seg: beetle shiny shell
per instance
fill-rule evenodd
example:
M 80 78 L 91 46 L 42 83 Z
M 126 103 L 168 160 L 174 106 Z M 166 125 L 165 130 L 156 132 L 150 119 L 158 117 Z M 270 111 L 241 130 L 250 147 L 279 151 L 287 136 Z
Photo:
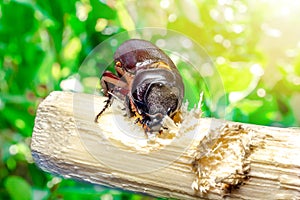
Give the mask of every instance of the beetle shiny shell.
M 109 97 L 104 108 L 96 117 L 95 121 L 99 120 L 98 119 L 108 106 L 111 105 L 113 98 L 119 98 L 124 102 L 128 117 L 136 117 L 138 122 L 140 122 L 146 132 L 159 132 L 162 127 L 162 119 L 167 115 L 172 118 L 178 111 L 181 106 L 184 95 L 184 87 L 182 79 L 177 68 L 170 58 L 159 48 L 150 42 L 138 39 L 132 39 L 125 42 L 119 46 L 114 55 L 115 68 L 118 75 L 116 75 L 109 71 L 106 71 L 101 78 L 101 85 L 105 96 Z

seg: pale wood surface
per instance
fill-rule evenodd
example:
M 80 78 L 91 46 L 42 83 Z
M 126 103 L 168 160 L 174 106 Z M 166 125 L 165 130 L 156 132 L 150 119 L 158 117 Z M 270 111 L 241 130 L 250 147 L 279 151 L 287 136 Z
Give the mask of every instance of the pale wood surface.
M 41 104 L 37 112 L 31 146 L 33 157 L 38 166 L 44 170 L 64 177 L 77 179 L 89 182 L 167 198 L 190 199 L 202 198 L 217 199 L 225 198 L 232 199 L 300 199 L 300 130 L 291 128 L 287 129 L 235 123 L 216 119 L 201 118 L 194 116 L 197 112 L 185 114 L 186 125 L 181 126 L 178 136 L 167 135 L 168 139 L 161 138 L 155 141 L 148 141 L 141 128 L 130 119 L 122 116 L 122 112 L 117 109 L 110 109 L 99 119 L 99 123 L 94 123 L 94 118 L 101 109 L 105 98 L 84 94 L 77 94 L 66 92 L 52 92 Z M 131 134 L 126 135 L 122 130 L 128 133 L 127 126 Z

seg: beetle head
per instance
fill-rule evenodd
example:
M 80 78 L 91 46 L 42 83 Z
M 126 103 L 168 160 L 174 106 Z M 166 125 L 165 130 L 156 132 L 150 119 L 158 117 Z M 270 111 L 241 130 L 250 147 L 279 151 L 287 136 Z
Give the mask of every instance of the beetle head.
M 161 122 L 166 115 L 172 117 L 180 107 L 183 99 L 184 86 L 183 85 L 182 80 L 179 74 L 173 71 L 168 70 L 159 68 L 150 68 L 152 69 L 142 70 L 137 73 L 133 82 L 131 90 L 132 99 L 138 111 L 141 115 L 146 117 L 146 125 L 153 131 L 158 131 L 161 126 Z
M 163 119 L 166 115 L 171 116 L 176 112 L 179 106 L 179 102 L 181 102 L 179 99 L 179 93 L 178 88 L 170 86 L 171 85 L 165 85 L 161 83 L 155 83 L 150 86 L 150 87 L 146 95 L 146 101 L 148 112 L 147 114 L 148 118 L 147 123 L 146 125 L 153 131 L 159 131 Z

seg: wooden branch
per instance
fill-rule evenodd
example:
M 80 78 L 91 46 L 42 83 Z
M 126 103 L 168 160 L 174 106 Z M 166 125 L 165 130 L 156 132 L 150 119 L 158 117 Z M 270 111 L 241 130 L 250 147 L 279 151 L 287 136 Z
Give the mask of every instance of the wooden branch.
M 93 119 L 103 107 L 105 98 L 86 94 L 79 94 L 64 92 L 53 92 L 41 103 L 38 109 L 31 144 L 33 158 L 39 167 L 48 172 L 68 178 L 83 180 L 88 182 L 162 197 L 184 199 L 197 199 L 201 198 L 218 199 L 225 197 L 232 199 L 300 199 L 300 129 L 285 129 L 237 123 L 214 119 L 200 118 L 200 113 L 197 109 L 187 112 L 183 106 L 182 114 L 183 122 L 176 125 L 170 120 L 166 119 L 165 124 L 168 128 L 164 133 L 155 137 L 148 139 L 139 125 L 134 124 L 134 120 L 123 116 L 123 112 L 118 106 L 116 100 L 111 109 L 107 109 L 96 124 Z

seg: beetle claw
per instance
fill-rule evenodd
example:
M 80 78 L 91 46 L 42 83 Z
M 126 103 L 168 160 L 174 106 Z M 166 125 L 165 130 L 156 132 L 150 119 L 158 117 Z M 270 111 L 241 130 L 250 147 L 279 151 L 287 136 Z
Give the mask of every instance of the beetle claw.
M 137 118 L 134 122 L 134 124 L 136 124 L 140 122 L 141 122 L 139 118 Z

